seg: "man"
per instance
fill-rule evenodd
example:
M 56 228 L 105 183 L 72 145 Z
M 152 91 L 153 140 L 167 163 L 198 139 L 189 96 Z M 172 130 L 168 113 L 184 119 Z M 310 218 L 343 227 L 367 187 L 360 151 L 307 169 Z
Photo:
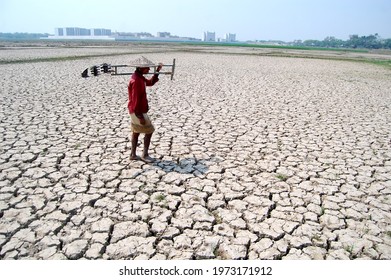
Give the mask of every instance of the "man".
M 156 72 L 160 71 L 162 67 L 161 62 L 158 66 L 144 57 L 142 57 L 132 62 L 130 66 L 135 66 L 136 70 L 132 75 L 128 87 L 128 94 L 129 98 L 128 105 L 128 109 L 131 117 L 132 143 L 130 160 L 138 160 L 139 158 L 136 153 L 137 146 L 140 133 L 145 134 L 143 152 L 141 158 L 144 161 L 149 163 L 154 161 L 154 159 L 150 157 L 148 152 L 153 132 L 154 132 L 154 127 L 147 114 L 149 108 L 146 93 L 146 86 L 153 86 L 158 80 L 158 74 L 154 74 L 149 80 L 142 75 L 148 74 L 150 70 L 150 67 L 156 67 Z

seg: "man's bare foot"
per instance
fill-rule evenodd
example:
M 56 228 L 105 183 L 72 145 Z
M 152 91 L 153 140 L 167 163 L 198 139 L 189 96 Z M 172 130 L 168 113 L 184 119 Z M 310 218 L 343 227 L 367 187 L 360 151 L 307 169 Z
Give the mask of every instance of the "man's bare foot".
M 155 159 L 149 156 L 143 156 L 142 155 L 141 160 L 147 163 L 151 163 L 155 161 Z
M 140 157 L 135 155 L 131 155 L 130 158 L 130 160 L 139 160 L 140 158 Z

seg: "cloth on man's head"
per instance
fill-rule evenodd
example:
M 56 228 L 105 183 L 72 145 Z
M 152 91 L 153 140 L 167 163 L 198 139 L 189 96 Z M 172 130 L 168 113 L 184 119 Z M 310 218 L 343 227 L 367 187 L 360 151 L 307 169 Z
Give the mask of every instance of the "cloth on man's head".
M 130 66 L 143 68 L 144 67 L 153 67 L 158 66 L 158 65 L 148 59 L 143 56 L 141 56 L 141 57 L 134 60 L 130 62 Z

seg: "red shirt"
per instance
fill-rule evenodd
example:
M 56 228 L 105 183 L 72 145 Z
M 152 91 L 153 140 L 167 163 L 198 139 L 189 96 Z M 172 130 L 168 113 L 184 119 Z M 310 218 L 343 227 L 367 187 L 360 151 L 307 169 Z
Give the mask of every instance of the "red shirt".
M 146 94 L 146 86 L 152 86 L 159 80 L 157 75 L 153 75 L 150 79 L 145 78 L 142 74 L 136 71 L 132 75 L 128 85 L 128 94 L 129 98 L 128 105 L 128 109 L 130 114 L 135 113 L 136 115 L 140 115 L 148 112 L 149 107 L 148 106 L 148 102 Z

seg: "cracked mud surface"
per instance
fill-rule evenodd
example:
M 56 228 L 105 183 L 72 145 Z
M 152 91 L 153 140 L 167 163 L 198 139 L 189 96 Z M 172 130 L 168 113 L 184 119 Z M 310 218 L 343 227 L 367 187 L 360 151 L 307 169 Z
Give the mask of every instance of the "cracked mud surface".
M 150 154 L 158 159 L 153 165 L 130 160 L 130 124 L 126 106 L 128 76 L 113 77 L 106 75 L 85 79 L 79 78 L 82 70 L 96 63 L 123 63 L 136 57 L 131 55 L 121 57 L 55 62 L 5 65 L 0 67 L 2 80 L 0 122 L 1 153 L 0 160 L 0 259 L 329 259 L 391 259 L 391 75 L 389 70 L 360 63 L 321 60 L 178 52 L 166 54 L 148 54 L 150 60 L 168 62 L 175 57 L 178 65 L 174 82 L 161 76 L 159 83 L 149 89 L 150 115 L 156 127 L 152 140 Z

